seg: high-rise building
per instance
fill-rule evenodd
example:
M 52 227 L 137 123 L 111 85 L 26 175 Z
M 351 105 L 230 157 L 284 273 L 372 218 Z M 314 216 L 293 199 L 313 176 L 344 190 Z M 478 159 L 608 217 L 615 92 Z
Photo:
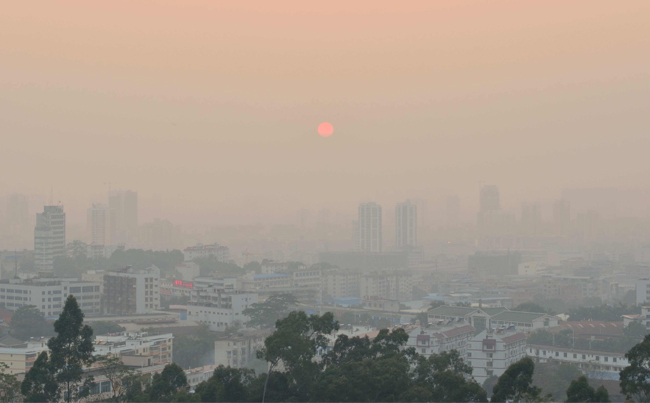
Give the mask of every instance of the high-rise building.
M 521 224 L 521 230 L 522 234 L 529 236 L 534 236 L 539 234 L 541 230 L 541 205 L 538 203 L 522 203 Z
M 7 210 L 7 222 L 9 233 L 15 237 L 21 240 L 28 234 L 28 224 L 29 220 L 28 207 L 28 197 L 21 194 L 13 194 L 8 197 Z
M 396 224 L 396 236 L 395 241 L 397 249 L 411 249 L 417 247 L 418 240 L 417 237 L 417 206 L 409 200 L 405 202 L 397 204 L 395 216 Z
M 52 270 L 55 257 L 65 256 L 66 250 L 66 220 L 63 206 L 44 206 L 44 213 L 36 213 L 36 226 L 34 232 L 34 250 L 35 268 L 38 270 Z
M 459 226 L 460 214 L 460 201 L 458 196 L 447 196 L 446 208 L 447 228 L 456 228 Z
M 358 235 L 359 239 L 358 244 L 359 250 L 363 252 L 374 252 L 378 253 L 382 252 L 383 239 L 382 228 L 382 207 L 373 202 L 359 204 L 358 213 Z
M 138 227 L 138 197 L 137 192 L 131 191 L 114 190 L 109 192 L 108 199 L 108 207 L 110 210 L 110 216 L 108 220 L 109 226 L 109 231 L 112 243 L 133 243 L 137 239 Z
M 104 277 L 104 306 L 106 313 L 118 315 L 133 314 L 140 314 L 149 313 L 160 308 L 160 292 L 159 287 L 160 269 L 153 265 L 148 268 L 141 270 L 134 270 L 130 267 L 106 273 Z
M 480 193 L 480 209 L 482 212 L 500 210 L 500 196 L 498 187 L 493 185 L 486 185 L 481 188 Z
M 105 205 L 97 203 L 93 203 L 91 208 L 87 209 L 87 221 L 88 239 L 91 244 L 104 245 L 110 244 L 110 219 L 111 213 L 109 208 Z
M 562 199 L 554 202 L 553 207 L 553 217 L 555 228 L 556 234 L 561 235 L 565 235 L 568 233 L 570 224 L 571 217 L 570 210 L 570 203 L 567 199 Z

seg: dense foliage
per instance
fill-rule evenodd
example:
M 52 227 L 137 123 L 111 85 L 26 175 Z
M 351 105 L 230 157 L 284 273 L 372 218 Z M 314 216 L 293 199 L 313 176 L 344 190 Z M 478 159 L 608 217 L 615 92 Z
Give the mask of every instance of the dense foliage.
M 587 378 L 584 376 L 580 376 L 577 380 L 573 380 L 566 392 L 567 399 L 566 402 L 583 402 L 608 403 L 610 402 L 609 393 L 602 385 L 597 389 L 595 389 L 589 385 Z
M 493 394 L 491 398 L 491 402 L 523 401 L 536 401 L 541 400 L 541 389 L 533 385 L 533 377 L 535 365 L 532 358 L 526 357 L 509 366 L 503 374 L 499 378 L 496 384 L 493 388 Z
M 621 390 L 624 395 L 631 399 L 638 401 L 650 401 L 650 382 L 647 381 L 650 379 L 650 335 L 647 335 L 642 342 L 638 344 L 628 351 L 625 355 L 629 362 L 629 366 L 625 368 L 620 372 Z
M 608 305 L 604 304 L 592 307 L 586 307 L 584 306 L 573 309 L 569 311 L 569 321 L 583 321 L 587 320 L 596 321 L 620 321 L 622 315 L 633 314 L 640 314 L 640 307 L 624 305 L 620 303 L 617 305 Z
M 243 316 L 244 315 L 250 318 L 248 324 L 249 326 L 265 328 L 272 327 L 276 322 L 276 321 L 286 317 L 295 308 L 297 301 L 293 294 L 285 293 L 280 294 L 272 294 L 266 301 L 252 304 L 251 306 L 243 311 Z
M 126 330 L 126 328 L 114 322 L 108 321 L 98 321 L 94 322 L 87 323 L 92 329 L 94 335 L 104 335 L 112 333 L 117 333 L 122 332 Z
M 93 381 L 92 377 L 84 378 L 84 371 L 94 360 L 93 354 L 92 329 L 83 323 L 84 316 L 74 296 L 70 295 L 67 299 L 63 310 L 59 318 L 54 324 L 56 335 L 47 342 L 51 353 L 41 353 L 32 367 L 26 374 L 21 389 L 26 401 L 51 401 L 61 398 L 68 402 L 73 401 L 86 396 Z
M 15 312 L 10 322 L 12 335 L 19 339 L 25 340 L 31 337 L 48 337 L 54 335 L 54 328 L 51 322 L 47 322 L 42 312 L 40 312 L 34 305 L 19 307 Z

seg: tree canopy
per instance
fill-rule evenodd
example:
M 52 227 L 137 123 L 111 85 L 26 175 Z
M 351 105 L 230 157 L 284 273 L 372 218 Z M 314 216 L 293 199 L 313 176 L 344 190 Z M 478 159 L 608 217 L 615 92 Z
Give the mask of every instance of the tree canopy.
M 608 403 L 610 402 L 609 393 L 602 385 L 596 390 L 591 386 L 590 386 L 586 377 L 581 375 L 577 380 L 573 380 L 566 392 L 567 399 L 566 402 L 585 402 Z
M 31 337 L 49 337 L 54 335 L 54 328 L 52 323 L 47 322 L 42 312 L 40 312 L 34 305 L 29 305 L 18 308 L 15 312 L 10 322 L 12 335 L 17 338 L 25 340 Z
M 647 381 L 650 379 L 650 335 L 646 335 L 642 342 L 631 348 L 625 355 L 628 361 L 629 365 L 620 372 L 620 378 L 621 390 L 628 398 L 640 401 L 650 401 L 650 382 Z
M 272 294 L 266 301 L 252 304 L 251 306 L 243 311 L 243 315 L 250 317 L 248 324 L 250 326 L 258 326 L 262 328 L 266 328 L 271 327 L 279 320 L 286 317 L 294 308 L 297 303 L 297 300 L 293 294 L 286 293 Z
M 493 389 L 492 402 L 505 402 L 510 400 L 519 401 L 523 400 L 528 401 L 532 401 L 540 399 L 541 389 L 532 385 L 535 365 L 531 358 L 526 357 L 510 365 L 506 370 L 499 378 Z

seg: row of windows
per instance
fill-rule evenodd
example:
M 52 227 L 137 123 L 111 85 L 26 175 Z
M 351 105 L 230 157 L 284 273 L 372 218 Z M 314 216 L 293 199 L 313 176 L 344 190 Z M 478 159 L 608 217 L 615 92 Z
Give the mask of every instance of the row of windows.
M 587 359 L 587 358 L 586 354 L 582 354 L 572 353 L 572 358 L 577 359 L 580 354 L 582 360 Z M 609 362 L 609 358 L 611 358 L 607 356 L 603 357 L 604 362 Z M 568 358 L 568 353 L 564 351 L 563 356 L 564 358 Z M 601 356 L 595 356 L 595 361 L 600 361 Z M 616 363 L 617 361 L 617 357 L 611 357 L 612 358 L 612 362 Z M 543 349 L 542 354 L 542 355 L 546 356 L 548 351 L 544 350 Z M 554 356 L 556 357 L 560 357 L 560 353 L 556 351 Z M 537 348 L 536 353 L 536 355 L 539 355 L 539 351 Z M 550 351 L 549 350 L 549 355 L 552 355 Z M 532 349 L 530 349 L 531 354 L 532 353 Z

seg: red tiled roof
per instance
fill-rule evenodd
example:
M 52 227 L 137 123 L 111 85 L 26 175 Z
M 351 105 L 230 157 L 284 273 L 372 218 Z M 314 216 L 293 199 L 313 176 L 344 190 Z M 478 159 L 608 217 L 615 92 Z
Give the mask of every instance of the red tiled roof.
M 562 324 L 566 328 L 572 329 L 576 335 L 590 335 L 601 336 L 622 337 L 624 334 L 624 327 L 623 322 L 593 321 L 577 321 L 575 322 L 566 322 Z

